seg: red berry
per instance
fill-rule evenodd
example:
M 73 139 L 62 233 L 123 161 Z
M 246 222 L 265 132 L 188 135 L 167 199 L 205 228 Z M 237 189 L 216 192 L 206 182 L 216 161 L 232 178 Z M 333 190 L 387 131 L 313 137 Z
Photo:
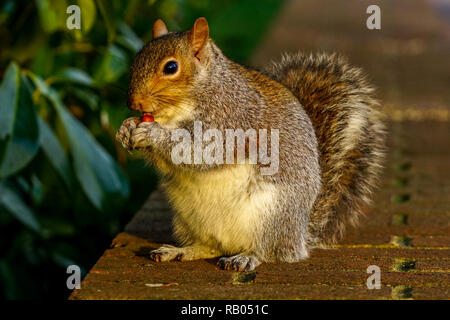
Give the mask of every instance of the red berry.
M 141 118 L 141 122 L 154 122 L 154 116 L 151 114 L 144 113 L 142 117 Z

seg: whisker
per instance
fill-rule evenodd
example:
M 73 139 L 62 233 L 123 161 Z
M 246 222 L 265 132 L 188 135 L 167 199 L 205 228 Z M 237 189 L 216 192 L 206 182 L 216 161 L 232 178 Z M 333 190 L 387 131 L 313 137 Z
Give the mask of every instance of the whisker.
M 154 91 L 153 90 L 159 82 L 160 80 L 159 78 L 151 88 L 150 87 L 150 92 Z
M 173 110 L 178 109 L 180 109 L 185 111 L 189 111 L 189 109 L 184 106 L 183 105 L 178 103 L 179 101 L 179 100 L 168 97 L 170 98 L 162 97 L 164 98 L 159 98 L 158 101 L 165 106 L 168 107 L 172 108 Z

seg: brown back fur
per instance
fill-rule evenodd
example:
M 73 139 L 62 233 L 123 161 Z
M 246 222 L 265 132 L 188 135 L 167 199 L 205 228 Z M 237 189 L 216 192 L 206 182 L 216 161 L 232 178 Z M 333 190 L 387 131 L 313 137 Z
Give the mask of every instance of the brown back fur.
M 311 213 L 309 227 L 313 243 L 334 243 L 342 236 L 346 225 L 356 225 L 365 205 L 370 204 L 370 197 L 382 164 L 384 149 L 384 127 L 380 119 L 379 104 L 373 97 L 373 89 L 368 83 L 361 69 L 350 66 L 345 59 L 337 55 L 315 54 L 308 55 L 300 53 L 292 55 L 284 55 L 279 63 L 275 63 L 268 71 L 271 76 L 291 90 L 301 103 L 312 120 L 319 146 L 322 183 L 322 187 Z

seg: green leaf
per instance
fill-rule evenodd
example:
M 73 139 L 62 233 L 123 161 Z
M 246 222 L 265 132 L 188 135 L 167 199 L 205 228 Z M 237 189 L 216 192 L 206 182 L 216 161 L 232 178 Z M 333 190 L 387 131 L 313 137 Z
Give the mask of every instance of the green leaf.
M 2 83 L 0 87 L 0 141 L 6 140 L 12 133 L 14 122 L 14 117 L 16 112 L 16 108 L 19 88 L 20 84 L 20 71 L 18 67 L 15 63 L 11 63 L 6 70 Z
M 0 128 L 0 141 L 2 142 L 0 148 L 0 177 L 3 178 L 14 174 L 23 168 L 33 159 L 37 152 L 39 147 L 39 134 L 36 111 L 31 95 L 31 89 L 26 78 L 20 75 L 20 69 L 14 64 L 10 64 L 7 70 L 0 89 Z
M 96 8 L 96 6 L 93 0 L 78 0 L 81 12 L 81 22 L 82 30 L 81 28 L 82 33 L 87 34 L 92 27 L 95 21 L 97 13 Z
M 126 23 L 122 22 L 118 25 L 119 35 L 116 41 L 120 44 L 136 53 L 142 48 L 144 44 L 143 42 Z
M 38 117 L 39 126 L 40 134 L 40 144 L 45 155 L 52 165 L 57 171 L 63 180 L 66 185 L 69 189 L 73 186 L 73 179 L 71 171 L 70 166 L 69 160 L 57 138 L 52 131 L 46 122 L 42 118 Z
M 15 181 L 17 183 L 17 187 L 21 193 L 28 194 L 31 192 L 31 186 L 24 176 L 18 176 Z
M 129 185 L 121 169 L 113 159 L 78 120 L 71 115 L 62 102 L 57 92 L 53 89 L 45 84 L 40 78 L 33 74 L 30 75 L 37 87 L 46 95 L 53 104 L 58 114 L 59 119 L 65 131 L 70 142 L 71 152 L 73 157 L 76 175 L 86 195 L 96 208 L 100 210 L 106 211 L 120 204 L 129 195 Z
M 66 22 L 67 14 L 66 12 L 67 8 L 67 4 L 66 0 L 36 0 L 37 7 L 42 27 L 47 33 L 51 33 L 57 30 L 66 28 Z
M 39 179 L 34 173 L 31 177 L 31 181 L 32 189 L 31 195 L 35 204 L 39 204 L 42 202 L 44 194 L 44 191 L 42 183 Z
M 71 144 L 72 152 L 77 176 L 86 194 L 98 209 L 105 209 L 108 205 L 108 195 L 113 195 L 120 196 L 124 198 L 128 195 L 128 184 L 120 169 L 115 162 L 110 156 L 95 140 L 90 134 L 65 108 L 60 105 L 57 109 L 59 117 L 65 128 Z
M 50 83 L 61 82 L 70 82 L 87 86 L 93 86 L 94 82 L 90 75 L 88 74 L 84 71 L 80 69 L 74 68 L 69 68 L 71 67 L 67 68 L 66 68 L 49 79 Z
M 99 65 L 94 74 L 94 78 L 97 82 L 102 84 L 107 83 L 115 82 L 127 69 L 128 65 L 127 57 L 125 53 L 121 49 L 114 45 L 109 45 L 101 60 Z
M 26 205 L 18 194 L 7 184 L 5 180 L 0 181 L 0 203 L 9 213 L 20 221 L 25 225 L 30 228 L 36 231 L 40 231 L 40 226 L 36 218 L 34 213 Z
M 43 45 L 39 47 L 36 54 L 34 54 L 33 60 L 31 66 L 31 70 L 35 73 L 43 77 L 50 75 L 53 71 L 54 62 L 55 60 L 55 56 L 54 51 L 50 48 L 48 44 L 47 45 Z
M 95 93 L 90 90 L 83 88 L 70 87 L 70 92 L 74 95 L 79 99 L 88 105 L 91 110 L 98 110 L 99 104 L 99 96 Z
M 114 15 L 114 11 L 110 1 L 102 0 L 97 0 L 96 2 L 102 16 L 105 22 L 108 34 L 108 42 L 110 43 L 114 41 L 116 33 L 116 23 Z

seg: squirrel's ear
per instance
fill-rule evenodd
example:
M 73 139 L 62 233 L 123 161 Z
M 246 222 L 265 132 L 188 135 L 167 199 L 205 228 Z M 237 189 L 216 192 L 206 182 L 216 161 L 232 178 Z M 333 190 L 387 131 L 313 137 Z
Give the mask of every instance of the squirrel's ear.
M 156 20 L 153 26 L 153 39 L 156 39 L 168 33 L 168 30 L 164 22 L 160 19 L 159 19 L 157 20 Z
M 200 16 L 195 22 L 189 33 L 189 40 L 192 47 L 194 51 L 195 55 L 198 59 L 201 59 L 203 49 L 208 41 L 209 35 L 209 27 L 206 18 Z

